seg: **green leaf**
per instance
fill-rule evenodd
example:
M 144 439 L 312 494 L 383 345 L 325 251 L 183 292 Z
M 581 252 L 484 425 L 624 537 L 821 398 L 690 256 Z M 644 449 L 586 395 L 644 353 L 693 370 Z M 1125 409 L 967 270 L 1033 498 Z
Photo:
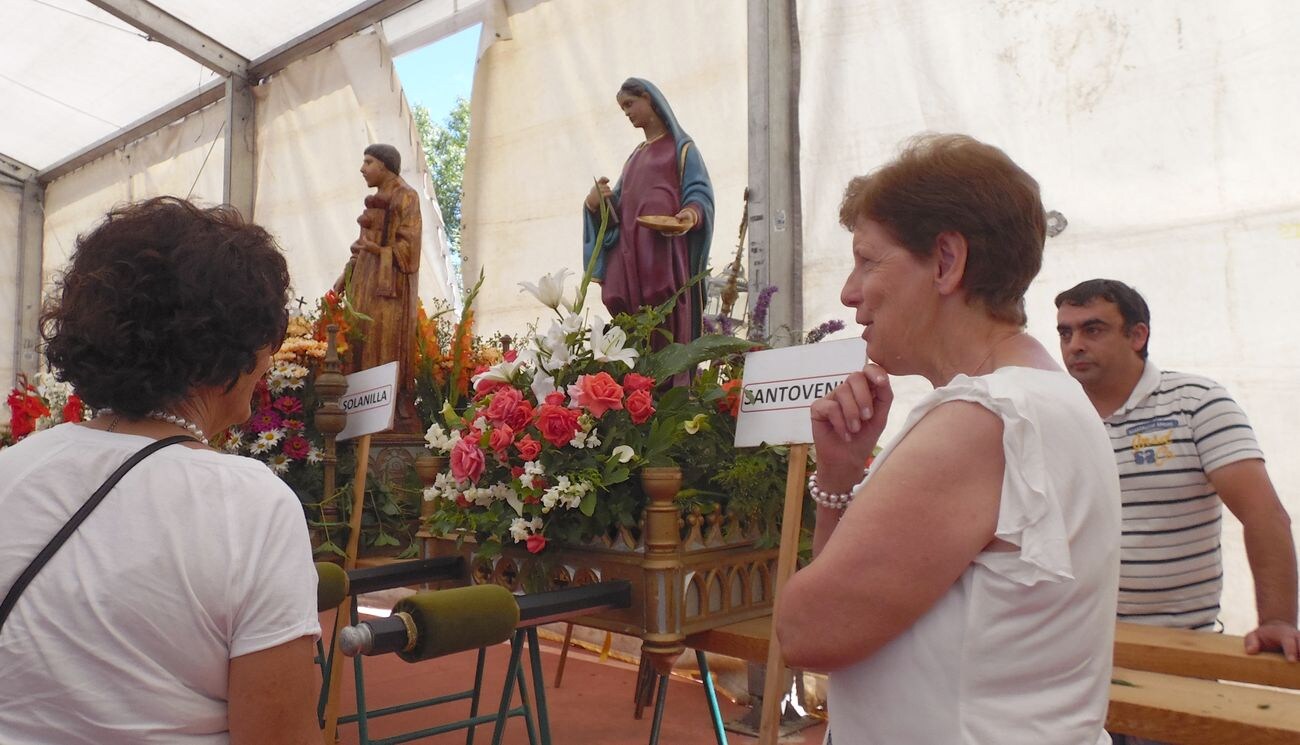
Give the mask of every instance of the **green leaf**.
M 629 479 L 630 475 L 629 468 L 620 464 L 608 467 L 602 479 L 606 487 L 625 482 Z
M 595 510 L 597 502 L 597 495 L 594 489 L 586 492 L 580 504 L 579 508 L 584 516 L 591 517 Z
M 675 342 L 654 353 L 647 355 L 641 373 L 662 381 L 676 374 L 690 369 L 703 362 L 745 352 L 754 346 L 753 342 L 728 335 L 704 335 L 685 345 Z
M 391 546 L 401 545 L 398 539 L 387 533 L 381 531 L 375 538 L 373 545 L 374 547 Z
M 332 553 L 342 557 L 346 557 L 346 552 L 336 544 L 331 541 L 326 541 L 320 545 L 315 549 L 315 553 L 321 554 L 328 553 Z

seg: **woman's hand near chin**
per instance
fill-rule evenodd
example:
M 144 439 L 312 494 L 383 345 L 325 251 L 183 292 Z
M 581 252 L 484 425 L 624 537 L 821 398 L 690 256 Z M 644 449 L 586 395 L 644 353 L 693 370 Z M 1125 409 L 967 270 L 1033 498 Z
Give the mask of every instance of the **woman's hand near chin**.
M 817 477 L 821 489 L 832 492 L 845 492 L 862 479 L 862 470 L 870 457 L 886 424 L 893 399 L 888 373 L 876 363 L 869 363 L 860 371 L 850 374 L 846 380 L 825 396 L 813 403 L 810 411 L 814 443 L 817 449 Z

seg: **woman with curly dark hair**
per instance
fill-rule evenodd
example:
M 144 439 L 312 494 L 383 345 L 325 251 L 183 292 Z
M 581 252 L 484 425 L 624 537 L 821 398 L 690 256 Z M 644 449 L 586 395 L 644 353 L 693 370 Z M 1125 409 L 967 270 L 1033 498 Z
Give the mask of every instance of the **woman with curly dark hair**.
M 113 210 L 97 228 L 79 238 L 70 263 L 41 319 L 49 364 L 99 414 L 86 424 L 63 424 L 29 437 L 0 455 L 0 592 L 8 593 L 0 617 L 0 742 L 139 743 L 311 742 L 320 738 L 313 711 L 315 685 L 311 646 L 320 631 L 314 601 L 316 577 L 301 508 L 293 493 L 260 462 L 212 450 L 205 439 L 247 419 L 254 385 L 265 375 L 285 331 L 289 278 L 286 263 L 270 234 L 227 208 L 201 209 L 181 199 L 161 198 Z M 136 454 L 166 442 L 105 491 L 106 478 Z M 75 516 L 98 490 L 104 503 L 78 523 Z M 72 527 L 64 543 L 50 539 Z

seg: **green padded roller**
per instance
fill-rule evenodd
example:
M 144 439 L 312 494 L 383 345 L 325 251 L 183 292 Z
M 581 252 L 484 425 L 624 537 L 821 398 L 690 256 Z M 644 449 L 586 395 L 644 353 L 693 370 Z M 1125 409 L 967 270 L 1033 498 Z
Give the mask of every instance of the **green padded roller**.
M 318 576 L 317 597 L 318 612 L 337 608 L 349 594 L 349 579 L 344 569 L 337 564 L 329 562 L 315 562 Z
M 413 649 L 397 653 L 404 661 L 413 662 L 500 643 L 511 637 L 519 621 L 519 608 L 513 595 L 500 585 L 478 585 L 453 589 L 421 592 L 401 600 L 393 607 L 393 613 L 405 612 L 410 615 L 418 632 L 418 639 Z

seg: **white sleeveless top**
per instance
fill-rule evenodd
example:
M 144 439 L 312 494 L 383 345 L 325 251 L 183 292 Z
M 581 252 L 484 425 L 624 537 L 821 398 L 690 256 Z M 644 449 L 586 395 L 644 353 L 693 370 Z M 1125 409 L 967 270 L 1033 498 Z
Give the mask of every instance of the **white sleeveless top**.
M 1010 366 L 981 377 L 960 376 L 926 396 L 910 415 L 902 431 L 876 459 L 882 463 L 925 414 L 946 401 L 970 401 L 982 405 L 1002 418 L 1006 465 L 996 535 L 1020 550 L 981 553 L 948 592 L 916 623 L 869 658 L 830 675 L 829 705 L 831 738 L 836 745 L 1018 745 L 1109 745 L 1104 730 L 1112 662 L 1120 540 L 1120 494 L 1115 460 L 1103 424 L 1077 382 L 1064 373 Z

